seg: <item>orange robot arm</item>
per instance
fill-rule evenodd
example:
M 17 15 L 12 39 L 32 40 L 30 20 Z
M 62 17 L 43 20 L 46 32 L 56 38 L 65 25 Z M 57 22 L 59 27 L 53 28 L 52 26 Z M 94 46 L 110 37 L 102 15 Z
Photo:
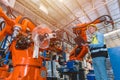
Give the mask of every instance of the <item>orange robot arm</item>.
M 79 39 L 76 41 L 79 42 L 81 44 L 82 43 L 86 43 L 87 41 L 86 33 L 87 27 L 89 24 L 95 24 L 103 22 L 106 24 L 107 24 L 111 23 L 113 28 L 114 28 L 114 24 L 112 18 L 108 15 L 104 15 L 102 16 L 101 16 L 93 21 L 93 22 L 81 24 L 77 24 L 75 28 L 73 28 L 73 32 L 77 35 L 77 38 L 81 38 L 81 40 Z M 88 51 L 87 47 L 85 46 L 79 45 L 81 46 L 76 45 L 78 46 L 74 46 L 76 47 L 71 51 L 70 56 L 71 61 L 73 59 L 78 60 L 82 60 L 84 56 L 85 56 Z M 76 55 L 76 52 L 77 54 L 79 49 L 79 54 Z
M 20 25 L 23 32 L 24 32 L 28 29 L 26 28 L 29 28 L 31 32 L 35 27 L 36 26 L 29 18 L 23 17 L 22 19 L 22 16 L 18 16 L 15 20 L 10 19 L 3 11 L 1 7 L 0 9 L 0 17 L 2 17 L 5 21 L 5 26 L 3 30 L 1 31 L 0 32 L 0 41 L 4 39 L 4 38 L 7 34 L 11 34 L 13 31 L 13 29 L 14 25 L 18 25 L 19 26 Z
M 8 19 L 8 15 L 7 17 L 6 15 L 2 10 L 2 8 L 0 8 L 0 17 L 2 17 L 7 23 L 7 24 L 12 26 L 16 24 L 15 23 L 14 20 L 13 20 L 9 18 Z
M 1 42 L 2 38 L 3 40 L 7 33 L 8 34 L 12 32 L 12 26 L 16 24 L 15 23 L 14 20 L 11 19 L 6 16 L 6 15 L 2 10 L 2 8 L 0 8 L 0 17 L 1 17 L 5 20 L 5 24 L 6 24 L 3 30 L 1 31 L 0 32 L 0 40 Z
M 33 31 L 33 29 L 37 26 L 33 23 L 35 22 L 31 22 L 33 21 L 29 19 L 30 18 L 25 17 L 21 18 L 18 22 L 20 24 L 22 24 L 22 31 L 26 31 L 28 27 L 31 32 Z

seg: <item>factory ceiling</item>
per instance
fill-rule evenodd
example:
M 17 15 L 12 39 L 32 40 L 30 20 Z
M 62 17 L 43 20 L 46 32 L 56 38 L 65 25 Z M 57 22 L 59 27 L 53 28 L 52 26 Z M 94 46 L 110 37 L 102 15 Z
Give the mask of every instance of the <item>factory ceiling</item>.
M 39 16 L 39 20 L 41 20 L 41 23 L 44 23 L 48 25 L 54 29 L 61 28 L 65 29 L 71 36 L 72 37 L 74 37 L 75 36 L 72 31 L 72 28 L 77 25 L 75 24 L 82 23 L 86 23 L 91 22 L 97 18 L 103 15 L 110 15 L 113 19 L 115 24 L 115 28 L 113 30 L 111 26 L 112 25 L 104 25 L 103 23 L 97 24 L 99 31 L 105 34 L 106 34 L 106 38 L 108 45 L 108 47 L 120 46 L 120 31 L 114 32 L 116 33 L 110 34 L 109 35 L 106 33 L 114 31 L 120 28 L 120 0 L 16 0 L 15 7 L 15 9 L 23 15 L 28 16 L 28 15 L 37 23 L 39 23 L 40 22 L 31 15 L 34 13 L 34 15 Z M 27 10 L 23 10 L 24 7 Z M 21 7 L 23 6 L 23 8 Z

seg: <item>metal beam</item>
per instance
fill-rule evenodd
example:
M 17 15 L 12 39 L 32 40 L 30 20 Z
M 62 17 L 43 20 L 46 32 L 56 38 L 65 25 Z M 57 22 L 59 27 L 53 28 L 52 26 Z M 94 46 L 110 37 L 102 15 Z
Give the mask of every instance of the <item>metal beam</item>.
M 80 18 L 77 18 L 75 19 L 63 26 L 63 28 L 67 26 L 73 22 L 79 19 Z
M 55 6 L 48 1 L 46 0 L 41 0 L 41 1 L 45 6 L 49 6 L 50 7 L 58 13 L 61 17 L 65 18 L 65 16 L 61 14 L 61 13 L 57 8 L 56 10 L 56 6 Z
M 70 21 L 70 18 L 68 17 L 68 14 L 65 13 L 65 10 L 68 10 L 70 12 L 70 14 L 72 14 L 75 17 L 75 20 L 74 21 L 77 19 L 77 21 L 79 21 L 81 23 L 82 22 L 77 19 L 77 18 L 71 10 L 67 8 L 63 1 L 62 3 L 58 3 L 64 5 L 61 7 L 61 6 L 57 5 L 57 3 L 56 2 L 53 2 L 53 0 L 51 0 L 52 2 L 55 3 L 55 5 L 58 8 L 58 10 L 60 10 L 63 13 L 63 11 L 66 17 L 65 17 L 66 22 L 70 21 L 69 23 L 67 23 L 64 25 L 64 27 L 67 27 L 68 26 L 68 24 L 70 24 L 70 22 L 72 23 L 73 21 Z M 62 10 L 63 7 L 65 10 Z
M 95 8 L 88 11 L 88 12 L 92 12 L 94 10 L 102 6 L 106 5 L 107 4 L 113 1 L 113 0 L 111 0 Z M 74 15 L 75 18 L 75 15 L 70 11 L 70 9 L 65 6 L 65 4 L 64 5 L 65 7 Z M 84 13 L 82 16 L 86 15 Z M 77 0 L 77 1 L 79 1 Z M 77 2 L 78 3 L 78 2 Z
M 62 7 L 56 4 L 57 1 L 52 1 L 54 0 L 49 1 L 51 0 L 45 0 L 50 2 L 47 3 L 51 4 L 54 8 L 56 8 L 57 11 L 61 11 L 58 13 L 62 13 L 60 14 L 64 13 L 66 15 L 62 15 L 66 20 L 66 16 L 69 15 L 64 12 L 66 11 L 64 11 L 60 8 Z M 54 6 L 53 4 L 54 2 Z
M 50 3 L 44 0 L 42 0 L 40 1 L 44 2 L 45 5 L 47 2 L 47 6 L 49 6 L 53 8 L 55 11 L 56 9 L 57 14 L 58 13 L 58 9 L 54 8 L 56 7 L 51 4 L 48 4 Z M 73 37 L 72 34 L 74 33 L 70 32 L 69 34 L 72 38 Z M 61 24 L 61 26 L 64 26 L 64 28 L 66 27 L 62 24 L 60 23 L 58 24 Z M 59 28 L 63 28 L 61 27 L 59 26 Z M 65 7 L 68 9 L 70 8 Z M 67 18 L 65 17 L 64 17 L 65 19 Z M 59 22 L 58 20 L 57 23 Z M 64 6 L 65 6 L 65 5 L 64 4 Z M 75 17 L 76 17 L 76 16 L 75 15 Z M 65 31 L 66 31 L 67 30 L 65 30 Z
M 105 6 L 105 7 L 109 15 L 111 15 L 111 14 L 108 8 L 107 3 Z M 106 3 L 106 2 L 107 1 L 103 0 L 104 3 Z
M 60 13 L 63 17 L 61 20 L 64 19 L 62 20 L 67 20 L 65 21 L 68 22 L 70 19 L 66 16 L 69 14 L 64 13 L 66 12 L 62 10 L 60 6 L 57 5 L 55 1 L 51 0 L 52 1 L 46 0 L 48 2 L 52 7 L 53 8 L 55 9 L 57 13 Z M 60 24 L 60 20 L 58 21 Z M 64 24 L 62 25 L 63 27 L 64 25 Z M 66 25 L 67 23 L 65 23 Z M 53 3 L 54 3 L 54 4 L 53 5 Z M 61 22 L 61 24 L 62 24 L 62 23 Z M 44 1 L 45 1 L 45 0 L 44 0 Z
M 88 11 L 89 13 L 98 8 L 100 8 L 100 7 L 105 5 L 111 2 L 113 2 L 113 0 L 109 0 L 111 1 L 106 2 L 101 5 L 96 7 L 96 8 L 89 10 Z M 83 14 L 82 16 L 84 16 Z
M 25 7 L 30 10 L 38 16 L 40 16 L 44 21 L 49 23 L 54 26 L 57 22 L 54 20 L 49 16 L 43 13 L 42 11 L 38 10 L 38 8 L 34 5 L 28 1 L 26 0 L 16 0 L 16 1 Z M 32 7 L 31 8 L 31 6 L 32 6 Z
M 120 0 L 116 0 L 118 1 L 119 9 L 119 13 L 120 11 Z
M 56 10 L 54 11 L 58 13 L 58 15 L 59 15 L 64 18 L 65 18 L 55 7 L 45 0 L 41 0 L 41 1 L 45 6 L 49 6 L 50 7 L 54 10 Z M 50 16 L 56 21 L 57 21 L 57 24 L 58 22 L 60 26 L 65 26 L 63 24 L 59 22 L 59 20 L 54 17 Z
M 64 7 L 76 18 L 76 17 L 72 11 L 63 3 Z
M 73 22 L 77 19 L 79 18 L 77 17 L 76 17 L 72 11 L 63 3 L 63 6 L 76 18 L 73 20 L 72 20 L 62 27 L 60 28 L 62 28 L 66 27 L 67 29 L 68 24 L 71 24 L 69 23 Z M 78 22 L 83 23 L 81 21 Z
M 86 12 L 82 7 L 78 0 L 76 0 L 76 2 L 81 10 L 82 10 L 83 14 L 91 21 L 92 21 L 88 14 Z
M 96 7 L 94 6 L 92 7 L 95 8 L 94 10 L 98 17 L 100 16 L 100 15 Z M 105 27 L 106 32 L 108 32 L 108 30 L 104 24 L 102 23 L 104 29 Z M 94 4 L 94 2 L 95 1 L 91 0 L 90 2 L 93 6 Z

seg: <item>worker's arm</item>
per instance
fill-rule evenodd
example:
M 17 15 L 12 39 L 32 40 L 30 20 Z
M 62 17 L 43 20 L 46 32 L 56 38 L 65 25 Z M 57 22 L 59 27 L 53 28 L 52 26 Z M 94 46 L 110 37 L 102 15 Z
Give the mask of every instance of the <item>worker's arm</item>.
M 104 45 L 104 35 L 101 33 L 97 32 L 96 36 L 98 40 L 98 43 L 96 44 L 91 44 L 93 43 L 89 44 L 90 48 L 92 48 L 103 47 Z

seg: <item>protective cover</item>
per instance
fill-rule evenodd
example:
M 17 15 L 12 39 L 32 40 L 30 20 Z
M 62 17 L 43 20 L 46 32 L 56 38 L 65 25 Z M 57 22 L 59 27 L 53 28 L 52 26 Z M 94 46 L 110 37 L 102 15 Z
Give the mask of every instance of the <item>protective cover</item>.
M 49 47 L 50 39 L 48 36 L 48 34 L 50 34 L 52 32 L 51 29 L 50 29 L 44 25 L 39 25 L 33 30 L 32 34 L 32 38 L 34 42 L 34 51 L 33 56 L 35 59 L 38 55 L 39 49 L 44 49 Z

